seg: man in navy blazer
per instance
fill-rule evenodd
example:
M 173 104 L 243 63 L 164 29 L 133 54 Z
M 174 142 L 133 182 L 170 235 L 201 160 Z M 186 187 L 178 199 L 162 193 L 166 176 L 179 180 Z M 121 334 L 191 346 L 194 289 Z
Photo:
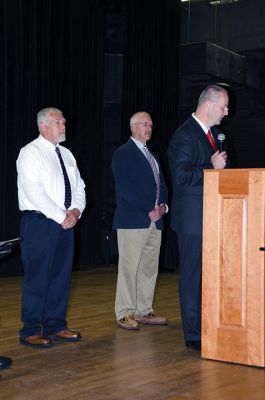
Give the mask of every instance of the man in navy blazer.
M 114 153 L 112 160 L 112 169 L 115 181 L 116 199 L 116 207 L 113 222 L 113 228 L 117 230 L 119 257 L 118 274 L 115 305 L 115 311 L 118 326 L 125 329 L 139 329 L 139 323 L 158 325 L 167 324 L 167 319 L 156 315 L 152 307 L 154 293 L 157 276 L 161 239 L 161 231 L 163 227 L 163 215 L 168 211 L 167 202 L 167 190 L 158 158 L 146 148 L 146 143 L 152 136 L 153 123 L 149 114 L 145 112 L 138 112 L 130 118 L 131 136 L 127 143 L 118 148 Z
M 201 350 L 201 284 L 202 262 L 202 224 L 203 202 L 203 169 L 224 169 L 227 161 L 227 155 L 225 151 L 219 152 L 217 148 L 219 130 L 213 125 L 219 125 L 223 117 L 228 115 L 228 92 L 223 88 L 216 85 L 210 85 L 200 95 L 196 111 L 175 131 L 171 139 L 168 150 L 168 156 L 173 185 L 173 193 L 171 217 L 171 227 L 177 233 L 178 247 L 180 260 L 179 269 L 179 290 L 182 322 L 186 346 L 196 350 Z

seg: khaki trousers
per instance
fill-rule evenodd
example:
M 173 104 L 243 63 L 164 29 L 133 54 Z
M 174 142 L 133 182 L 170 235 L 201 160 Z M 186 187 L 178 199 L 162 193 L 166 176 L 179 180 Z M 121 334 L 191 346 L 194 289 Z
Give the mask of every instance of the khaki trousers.
M 158 270 L 159 257 L 161 241 L 161 231 L 156 228 L 155 223 L 151 222 L 150 227 L 145 229 L 117 229 L 119 255 L 118 274 L 116 291 L 115 310 L 117 321 L 130 313 L 137 315 L 145 315 L 152 311 L 152 306 Z

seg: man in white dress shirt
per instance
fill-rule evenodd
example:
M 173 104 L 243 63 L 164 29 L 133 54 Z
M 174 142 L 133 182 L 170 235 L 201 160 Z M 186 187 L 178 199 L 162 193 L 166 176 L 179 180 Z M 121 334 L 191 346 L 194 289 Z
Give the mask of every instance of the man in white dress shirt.
M 78 341 L 81 337 L 80 332 L 68 329 L 66 318 L 66 314 L 71 282 L 71 276 L 74 245 L 73 228 L 78 221 L 85 207 L 85 185 L 80 176 L 75 159 L 70 151 L 59 144 L 65 140 L 65 119 L 61 111 L 55 108 L 45 108 L 38 113 L 37 118 L 38 129 L 40 133 L 39 137 L 21 149 L 17 162 L 19 208 L 22 212 L 20 231 L 21 241 L 21 251 L 25 274 L 22 297 L 22 317 L 23 326 L 20 331 L 20 343 L 26 345 L 34 347 L 51 347 L 54 341 Z

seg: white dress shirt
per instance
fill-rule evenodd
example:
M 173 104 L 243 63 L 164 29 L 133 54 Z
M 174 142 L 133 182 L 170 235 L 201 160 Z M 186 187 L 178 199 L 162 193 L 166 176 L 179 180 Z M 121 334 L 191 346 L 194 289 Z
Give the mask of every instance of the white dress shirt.
M 145 153 L 144 147 L 147 147 L 145 143 L 145 146 L 143 143 L 136 139 L 131 136 L 131 138 L 137 146 L 142 152 L 147 159 L 146 155 L 146 151 Z M 153 156 L 151 152 L 150 153 L 152 156 L 158 171 L 159 173 L 159 168 L 158 164 L 156 160 Z
M 34 210 L 42 212 L 48 219 L 49 217 L 61 225 L 66 216 L 66 212 L 64 204 L 65 196 L 65 187 L 63 174 L 59 159 L 55 151 L 55 145 L 48 141 L 43 136 L 39 135 L 39 137 L 31 142 L 21 149 L 17 161 L 18 181 L 17 179 L 18 189 L 19 208 L 21 211 L 28 210 Z M 85 207 L 86 202 L 85 197 L 85 186 L 84 182 L 81 178 L 75 159 L 70 150 L 58 144 L 71 185 L 72 201 L 69 210 L 76 208 L 82 213 Z
M 210 128 L 207 127 L 203 122 L 199 120 L 195 114 L 196 113 L 192 113 L 192 117 L 196 120 L 201 127 L 205 133 L 207 136 L 207 134 L 210 129 Z

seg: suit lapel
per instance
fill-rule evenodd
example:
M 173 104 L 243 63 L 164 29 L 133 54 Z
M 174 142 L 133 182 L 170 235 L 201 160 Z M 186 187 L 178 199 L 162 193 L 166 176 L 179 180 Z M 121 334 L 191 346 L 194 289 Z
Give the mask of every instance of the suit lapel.
M 154 177 L 152 169 L 149 162 L 143 153 L 137 146 L 131 138 L 130 138 L 128 142 L 133 153 L 134 153 L 136 160 L 135 160 L 137 164 L 138 167 L 142 165 L 141 169 L 142 168 L 144 168 L 145 173 L 151 174 L 150 175 L 151 179 L 154 179 Z

